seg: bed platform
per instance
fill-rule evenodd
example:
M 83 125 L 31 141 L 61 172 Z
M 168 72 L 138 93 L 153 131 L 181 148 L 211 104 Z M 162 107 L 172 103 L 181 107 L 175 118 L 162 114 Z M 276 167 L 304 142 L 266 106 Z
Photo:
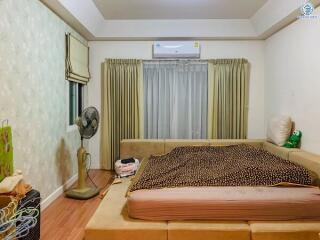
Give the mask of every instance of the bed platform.
M 85 240 L 195 240 L 319 240 L 320 225 L 320 221 L 310 221 L 306 220 L 302 221 L 205 221 L 201 220 L 179 221 L 148 221 L 132 219 L 128 215 L 126 199 L 125 194 L 130 183 L 128 179 L 123 182 L 124 183 L 112 185 L 107 195 L 102 201 L 99 207 L 86 227 L 85 234 Z M 201 140 L 197 141 L 165 140 L 124 140 L 121 144 L 121 158 L 132 156 L 147 157 L 151 154 L 163 154 L 169 151 L 173 146 L 192 145 L 227 145 L 238 144 L 240 141 L 218 140 Z M 294 162 L 297 162 L 307 168 L 310 168 L 318 174 L 320 173 L 320 157 L 297 149 L 286 149 L 272 145 L 263 141 L 247 140 L 240 143 L 246 142 L 265 149 L 272 153 Z
M 167 240 L 167 222 L 163 221 L 158 221 L 148 222 L 141 220 L 129 219 L 126 207 L 126 199 L 125 195 L 130 182 L 128 179 L 124 179 L 123 183 L 112 185 L 109 191 L 102 201 L 94 215 L 86 227 L 85 234 L 85 239 L 88 240 L 127 240 Z
M 250 231 L 249 224 L 244 221 L 237 221 L 233 222 L 223 221 L 171 221 L 148 221 L 132 219 L 128 217 L 125 194 L 131 181 L 127 179 L 122 182 L 123 183 L 112 185 L 108 193 L 101 203 L 94 215 L 86 227 L 85 234 L 85 240 L 169 240 L 212 240 L 250 240 Z M 319 225 L 319 232 L 320 230 L 320 223 Z

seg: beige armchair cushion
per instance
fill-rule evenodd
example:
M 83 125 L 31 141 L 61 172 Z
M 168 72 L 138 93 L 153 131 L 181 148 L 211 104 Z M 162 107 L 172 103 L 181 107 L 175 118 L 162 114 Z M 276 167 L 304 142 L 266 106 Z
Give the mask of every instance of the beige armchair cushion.
M 199 139 L 200 140 L 194 139 L 191 140 L 187 139 L 166 139 L 165 142 L 165 153 L 167 153 L 171 151 L 176 147 L 187 146 L 209 146 L 209 140 Z
M 225 146 L 241 144 L 247 144 L 260 148 L 262 148 L 262 146 L 264 142 L 264 140 L 254 139 L 255 140 L 247 139 L 210 139 L 209 142 L 210 146 Z
M 156 140 L 150 139 L 137 139 L 135 140 L 129 139 L 127 140 L 122 140 L 120 144 L 120 158 L 122 159 L 130 157 L 134 157 L 140 160 L 150 157 L 150 155 L 160 155 L 164 154 L 164 152 L 165 144 L 163 139 Z
M 289 160 L 297 164 L 301 165 L 306 168 L 312 171 L 318 175 L 319 178 L 320 174 L 320 155 L 318 155 L 303 151 L 298 151 L 300 152 L 290 152 L 289 156 Z
M 249 222 L 251 230 L 251 239 L 254 240 L 319 240 L 318 234 L 320 231 L 320 222 L 312 221 L 281 221 L 275 222 L 269 221 L 271 222 Z
M 230 240 L 250 240 L 250 228 L 247 222 L 235 221 L 226 222 L 220 221 L 169 221 L 168 226 L 168 240 Z
M 111 186 L 109 191 L 90 220 L 85 229 L 85 240 L 104 240 L 108 239 L 117 240 L 167 240 L 167 222 L 163 221 L 146 221 L 133 219 L 129 218 L 127 211 L 125 194 L 130 183 L 130 179 L 124 179 L 122 183 L 113 185 Z
M 278 146 L 272 143 L 266 142 L 264 142 L 263 146 L 264 150 L 265 150 L 271 153 L 284 159 L 289 160 L 289 153 L 294 152 L 298 152 L 302 150 L 295 148 L 291 149 Z

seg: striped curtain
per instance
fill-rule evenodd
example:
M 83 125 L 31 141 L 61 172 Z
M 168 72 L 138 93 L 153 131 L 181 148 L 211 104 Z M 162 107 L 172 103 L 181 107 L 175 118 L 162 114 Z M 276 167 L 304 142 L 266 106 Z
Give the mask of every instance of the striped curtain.
M 248 112 L 248 96 L 249 74 L 249 62 L 245 59 L 220 59 L 216 60 L 209 60 L 208 63 L 208 139 L 243 139 L 247 138 Z
M 142 61 L 140 60 L 128 59 L 108 59 L 103 63 L 102 70 L 102 75 L 101 92 L 102 90 L 101 111 L 102 120 L 101 129 L 101 144 L 100 151 L 102 167 L 105 169 L 114 169 L 114 164 L 115 160 L 119 159 L 120 151 L 120 141 L 123 139 L 134 139 L 143 137 L 143 85 L 143 78 Z

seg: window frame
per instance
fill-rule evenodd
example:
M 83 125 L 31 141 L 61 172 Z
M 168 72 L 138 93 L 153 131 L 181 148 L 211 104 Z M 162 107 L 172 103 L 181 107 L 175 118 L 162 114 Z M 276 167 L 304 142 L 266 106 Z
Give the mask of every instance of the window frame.
M 84 85 L 80 83 L 69 81 L 68 90 L 68 110 L 67 125 L 69 130 L 73 130 L 76 126 L 75 122 L 76 118 L 80 116 L 82 112 L 84 104 Z

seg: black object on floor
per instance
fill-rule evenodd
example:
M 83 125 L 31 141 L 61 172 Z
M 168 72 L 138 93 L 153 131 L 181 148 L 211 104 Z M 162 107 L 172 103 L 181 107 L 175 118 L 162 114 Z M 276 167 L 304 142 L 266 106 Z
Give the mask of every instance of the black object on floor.
M 129 158 L 127 159 L 122 159 L 121 162 L 122 164 L 135 163 L 135 159 L 133 158 Z
M 17 239 L 22 240 L 39 240 L 40 238 L 40 200 L 41 202 L 40 194 L 39 192 L 35 190 L 31 190 L 31 191 L 27 193 L 25 198 L 24 198 L 19 202 L 18 209 L 30 207 L 36 208 L 39 210 L 39 214 L 37 218 L 37 222 L 36 226 L 30 229 L 28 234 L 25 236 Z M 17 224 L 17 228 L 19 225 L 19 221 Z

